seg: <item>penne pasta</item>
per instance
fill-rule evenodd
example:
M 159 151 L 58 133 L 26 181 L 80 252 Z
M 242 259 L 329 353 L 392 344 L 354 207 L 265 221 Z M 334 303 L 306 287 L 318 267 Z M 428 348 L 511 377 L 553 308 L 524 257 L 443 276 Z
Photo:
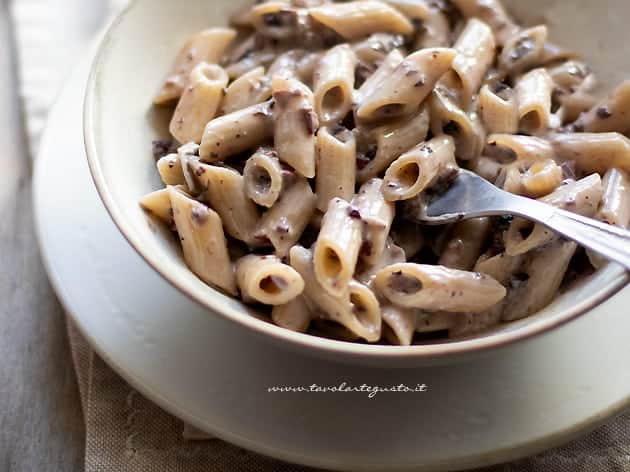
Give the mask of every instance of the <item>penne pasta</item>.
M 265 75 L 263 67 L 257 67 L 242 75 L 232 82 L 226 89 L 222 104 L 222 114 L 229 114 L 244 108 L 261 103 L 271 98 L 271 83 L 269 77 Z
M 243 173 L 244 185 L 246 195 L 258 205 L 269 208 L 273 206 L 280 196 L 283 186 L 283 182 L 284 178 L 283 171 L 275 150 L 267 148 L 261 148 L 247 160 Z
M 618 132 L 624 134 L 630 131 L 630 80 L 622 83 L 613 91 L 611 95 L 596 105 L 589 111 L 580 116 L 573 126 L 576 131 L 583 131 L 591 133 Z
M 606 172 L 602 182 L 603 192 L 601 205 L 596 215 L 597 219 L 612 225 L 624 228 L 627 228 L 630 223 L 630 178 L 627 172 L 613 168 Z
M 485 76 L 495 59 L 496 47 L 494 36 L 489 26 L 478 19 L 473 18 L 467 21 L 466 26 L 455 43 L 453 48 L 457 53 L 452 62 L 452 71 L 448 72 L 443 80 L 458 94 L 462 108 L 468 110 L 471 104 L 473 95 L 477 93 Z
M 400 307 L 390 304 L 381 305 L 381 314 L 383 326 L 383 335 L 391 344 L 405 346 L 410 346 L 416 329 L 417 319 L 416 310 Z
M 404 59 L 404 57 L 399 49 L 393 49 L 382 61 L 376 70 L 370 75 L 367 78 L 355 93 L 355 102 L 359 103 L 364 99 L 373 95 L 394 72 Z
M 376 142 L 376 150 L 372 158 L 357 162 L 357 179 L 361 184 L 379 175 L 384 170 L 397 158 L 417 144 L 425 140 L 429 129 L 429 108 L 423 105 L 415 116 L 397 121 L 375 128 L 371 133 Z
M 157 168 L 163 183 L 166 185 L 185 185 L 186 183 L 178 154 L 169 154 L 161 158 L 157 162 Z
M 257 147 L 273 135 L 273 123 L 272 114 L 270 109 L 272 102 L 269 101 L 251 106 L 214 119 L 208 123 L 204 131 L 199 152 L 200 159 L 205 162 L 217 162 L 243 151 Z
M 316 207 L 316 199 L 307 180 L 297 175 L 293 182 L 284 190 L 279 199 L 262 217 L 254 236 L 259 242 L 270 241 L 279 257 L 287 256 L 291 247 L 296 244 L 302 235 L 313 215 Z
M 574 161 L 577 168 L 586 173 L 598 172 L 603 173 L 610 168 L 616 168 L 626 171 L 630 171 L 630 140 L 619 133 L 559 133 L 551 136 L 550 139 L 557 157 L 564 161 Z
M 478 101 L 478 107 L 480 116 L 484 126 L 488 133 L 517 133 L 519 125 L 519 116 L 517 99 L 513 89 L 506 86 L 494 90 L 488 85 L 484 85 L 479 92 Z
M 507 40 L 498 59 L 498 65 L 501 75 L 507 75 L 514 77 L 528 70 L 540 65 L 542 56 L 546 43 L 548 35 L 547 26 L 541 25 L 519 31 Z
M 482 249 L 486 242 L 491 228 L 490 219 L 486 218 L 475 218 L 459 222 L 455 224 L 451 232 L 440 257 L 438 264 L 445 267 L 462 270 L 472 270 L 481 253 Z
M 294 246 L 290 252 L 290 264 L 302 277 L 304 281 L 304 296 L 312 305 L 316 307 L 320 315 L 327 319 L 338 323 L 347 328 L 353 333 L 369 342 L 377 342 L 381 335 L 381 315 L 378 300 L 369 288 L 355 281 L 350 281 L 344 291 L 338 296 L 331 295 L 319 282 L 315 272 L 314 257 L 310 251 L 300 246 Z
M 400 306 L 433 311 L 462 312 L 482 312 L 502 300 L 506 292 L 505 288 L 495 280 L 484 274 L 462 271 L 443 267 L 410 263 L 399 263 L 386 267 L 377 273 L 375 281 L 375 288 L 391 302 Z
M 451 31 L 448 17 L 438 8 L 430 8 L 428 17 L 423 21 L 419 32 L 414 43 L 414 50 L 439 47 L 446 47 L 450 46 L 451 38 Z
M 332 295 L 339 295 L 344 292 L 355 271 L 359 253 L 362 245 L 362 223 L 361 216 L 358 210 L 345 200 L 338 198 L 333 198 L 330 202 L 321 224 L 321 228 L 315 244 L 314 255 L 314 265 L 317 279 L 324 289 Z
M 519 130 L 529 134 L 539 134 L 547 131 L 550 126 L 551 114 L 551 97 L 553 85 L 552 81 L 545 69 L 534 69 L 521 77 L 516 84 L 515 90 L 518 102 L 519 124 Z
M 592 217 L 596 212 L 602 199 L 603 191 L 600 176 L 593 174 L 576 182 L 567 183 L 558 187 L 556 191 L 540 199 L 544 203 L 588 217 Z M 556 237 L 552 231 L 542 224 L 537 224 L 517 217 L 510 225 L 505 235 L 505 248 L 508 255 L 513 255 L 523 254 L 552 240 Z
M 419 50 L 408 56 L 398 65 L 389 78 L 380 83 L 377 88 L 368 95 L 361 95 L 357 108 L 356 115 L 359 120 L 371 121 L 408 115 L 417 109 L 420 104 L 431 92 L 435 84 L 446 71 L 448 71 L 456 54 L 453 49 L 439 48 Z
M 287 79 L 277 76 L 272 80 L 273 97 L 276 104 L 273 108 L 274 130 L 274 144 L 281 160 L 288 164 L 304 177 L 311 178 L 315 176 L 315 149 L 316 141 L 315 134 L 319 126 L 318 119 L 313 109 L 313 94 L 308 88 L 296 79 Z
M 272 320 L 275 324 L 286 329 L 302 333 L 307 331 L 313 316 L 303 296 L 298 296 L 287 303 L 283 305 L 274 306 L 271 314 Z
M 343 127 L 338 126 L 331 129 L 325 127 L 320 129 L 317 136 L 317 149 L 318 153 L 316 182 L 317 208 L 322 211 L 326 211 L 331 198 L 338 197 L 347 201 L 352 199 L 355 190 L 356 170 L 356 140 L 352 132 Z
M 485 150 L 485 154 L 503 163 L 510 163 L 516 161 L 527 162 L 548 160 L 554 158 L 555 154 L 554 148 L 550 142 L 544 139 L 530 136 L 511 134 L 493 134 L 487 137 L 487 145 Z
M 236 279 L 242 298 L 245 303 L 257 302 L 269 305 L 285 305 L 299 296 L 304 289 L 304 281 L 298 272 L 290 266 L 284 263 L 276 256 L 265 255 L 261 256 L 255 255 L 248 255 L 238 260 L 236 264 Z
M 210 64 L 217 64 L 228 47 L 236 37 L 236 31 L 230 28 L 212 28 L 201 32 L 189 39 L 177 56 L 175 63 L 167 79 L 154 99 L 154 104 L 158 105 L 169 104 L 180 98 L 187 85 L 192 70 L 199 64 L 203 62 Z
M 437 136 L 444 133 L 453 137 L 455 141 L 456 158 L 466 161 L 472 161 L 478 158 L 483 148 L 483 144 L 485 140 L 485 132 L 476 113 L 472 113 L 468 114 L 460 108 L 452 97 L 449 97 L 449 92 L 441 87 L 436 87 L 429 100 L 431 119 L 431 130 L 433 134 Z
M 461 314 L 442 312 L 425 312 L 416 310 L 415 331 L 419 333 L 431 333 L 439 331 L 449 331 L 449 337 L 450 335 L 450 331 L 456 324 L 458 318 L 461 318 Z
M 378 0 L 361 0 L 335 4 L 329 3 L 309 9 L 310 16 L 316 21 L 333 30 L 347 40 L 354 40 L 362 38 L 376 32 L 383 32 L 407 35 L 413 33 L 413 26 L 411 22 L 395 9 Z
M 566 272 L 569 263 L 577 248 L 577 243 L 558 240 L 549 245 L 534 251 L 527 255 L 521 272 L 514 279 L 506 300 L 502 315 L 502 320 L 507 321 L 517 320 L 533 314 L 549 304 L 555 297 Z
M 140 206 L 148 213 L 154 216 L 170 227 L 174 224 L 173 220 L 172 207 L 170 201 L 170 196 L 169 187 L 162 188 L 164 189 L 157 190 L 143 196 L 140 200 Z M 183 191 L 183 186 L 178 186 L 175 190 Z
M 449 135 L 441 135 L 429 141 L 420 144 L 404 154 L 391 164 L 385 175 L 383 183 L 383 194 L 388 201 L 408 200 L 416 196 L 436 183 L 439 179 L 446 179 L 457 174 L 458 167 L 455 158 L 455 148 L 454 141 Z
M 343 119 L 352 108 L 355 77 L 355 67 L 358 61 L 355 54 L 348 44 L 342 44 L 331 49 L 321 58 L 315 71 L 313 81 L 314 107 L 320 122 L 325 125 L 335 124 Z
M 258 241 L 253 237 L 260 215 L 256 206 L 246 195 L 243 176 L 233 169 L 226 167 L 213 166 L 201 163 L 193 163 L 192 167 L 194 174 L 201 183 L 205 191 L 204 195 L 210 205 L 220 216 L 226 231 L 229 235 L 250 245 L 260 245 Z
M 172 135 L 181 143 L 195 142 L 200 143 L 206 126 L 216 115 L 220 107 L 223 98 L 224 90 L 228 82 L 228 76 L 222 67 L 205 63 L 201 63 L 192 70 L 186 87 L 183 91 L 173 115 L 169 128 Z
M 395 214 L 395 207 L 393 203 L 387 201 L 384 196 L 382 189 L 383 183 L 382 179 L 372 179 L 362 185 L 356 196 L 352 201 L 352 205 L 357 209 L 360 215 L 363 226 L 362 230 L 363 236 L 363 241 L 360 251 L 360 256 L 362 260 L 371 265 L 383 257 L 388 237 Z
M 237 293 L 234 272 L 228 253 L 226 240 L 223 231 L 221 219 L 218 214 L 201 203 L 194 200 L 170 186 L 168 192 L 173 213 L 173 217 L 182 247 L 185 261 L 189 268 L 201 279 L 205 282 L 222 289 L 233 296 Z
M 509 15 L 499 0 L 452 0 L 452 2 L 463 15 L 468 18 L 474 17 L 478 18 L 489 25 L 492 29 L 499 45 L 504 45 L 508 39 L 518 31 L 518 27 Z

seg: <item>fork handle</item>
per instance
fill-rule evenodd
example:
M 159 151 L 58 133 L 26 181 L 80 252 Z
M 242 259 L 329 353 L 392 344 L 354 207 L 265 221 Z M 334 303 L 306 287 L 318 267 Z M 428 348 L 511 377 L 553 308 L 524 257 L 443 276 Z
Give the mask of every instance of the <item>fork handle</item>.
M 531 217 L 558 233 L 578 243 L 583 246 L 596 252 L 608 259 L 622 265 L 630 271 L 630 231 L 560 209 L 555 209 L 551 214 L 547 214 L 545 218 L 540 218 L 530 214 Z

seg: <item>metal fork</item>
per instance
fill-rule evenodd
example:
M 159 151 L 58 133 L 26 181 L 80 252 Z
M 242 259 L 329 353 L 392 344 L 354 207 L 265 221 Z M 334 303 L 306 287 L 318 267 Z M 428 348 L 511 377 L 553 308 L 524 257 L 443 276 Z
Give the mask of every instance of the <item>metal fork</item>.
M 449 188 L 444 193 L 413 210 L 413 217 L 426 224 L 439 225 L 476 217 L 506 215 L 506 214 L 518 216 L 543 224 L 555 232 L 622 265 L 630 271 L 630 232 L 623 229 L 566 211 L 538 201 L 509 193 L 498 188 L 479 176 L 469 171 L 461 170 Z

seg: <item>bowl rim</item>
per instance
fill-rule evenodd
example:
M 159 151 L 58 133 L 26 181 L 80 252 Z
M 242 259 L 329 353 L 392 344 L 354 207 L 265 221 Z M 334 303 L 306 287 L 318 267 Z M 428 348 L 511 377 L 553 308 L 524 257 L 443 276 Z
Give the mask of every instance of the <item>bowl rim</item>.
M 195 289 L 180 281 L 161 266 L 160 257 L 144 248 L 141 239 L 127 224 L 123 213 L 117 204 L 103 173 L 99 158 L 97 129 L 98 121 L 97 114 L 99 98 L 98 83 L 101 71 L 105 64 L 110 44 L 119 26 L 139 1 L 132 0 L 109 25 L 97 49 L 90 71 L 83 104 L 83 131 L 86 154 L 91 175 L 98 193 L 109 215 L 123 236 L 137 253 L 162 277 L 175 288 L 215 316 L 220 316 L 270 340 L 286 343 L 288 347 L 297 348 L 317 354 L 330 354 L 348 358 L 379 361 L 397 359 L 435 360 L 479 353 L 521 342 L 559 327 L 577 318 L 612 297 L 630 282 L 630 275 L 622 269 L 610 285 L 594 293 L 585 300 L 570 309 L 518 329 L 441 343 L 422 345 L 398 346 L 363 344 L 329 339 L 286 329 L 217 302 L 206 300 Z M 217 290 L 208 285 L 207 290 Z

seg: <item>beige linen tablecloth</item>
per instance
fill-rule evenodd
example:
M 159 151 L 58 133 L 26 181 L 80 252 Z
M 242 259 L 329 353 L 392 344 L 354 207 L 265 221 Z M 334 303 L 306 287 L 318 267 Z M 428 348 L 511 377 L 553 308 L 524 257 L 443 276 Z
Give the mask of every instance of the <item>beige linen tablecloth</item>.
M 85 472 L 182 472 L 205 471 L 264 472 L 303 471 L 311 469 L 286 464 L 251 453 L 216 439 L 212 439 L 165 412 L 138 393 L 119 377 L 97 356 L 68 318 L 68 331 L 86 425 Z M 107 18 L 120 8 L 127 0 L 14 0 L 12 8 L 21 62 L 22 92 L 27 119 L 31 150 L 35 156 L 48 110 L 73 62 L 85 52 L 86 46 Z M 630 472 L 630 412 L 598 430 L 567 446 L 516 462 L 483 469 L 488 472 L 610 472 Z

